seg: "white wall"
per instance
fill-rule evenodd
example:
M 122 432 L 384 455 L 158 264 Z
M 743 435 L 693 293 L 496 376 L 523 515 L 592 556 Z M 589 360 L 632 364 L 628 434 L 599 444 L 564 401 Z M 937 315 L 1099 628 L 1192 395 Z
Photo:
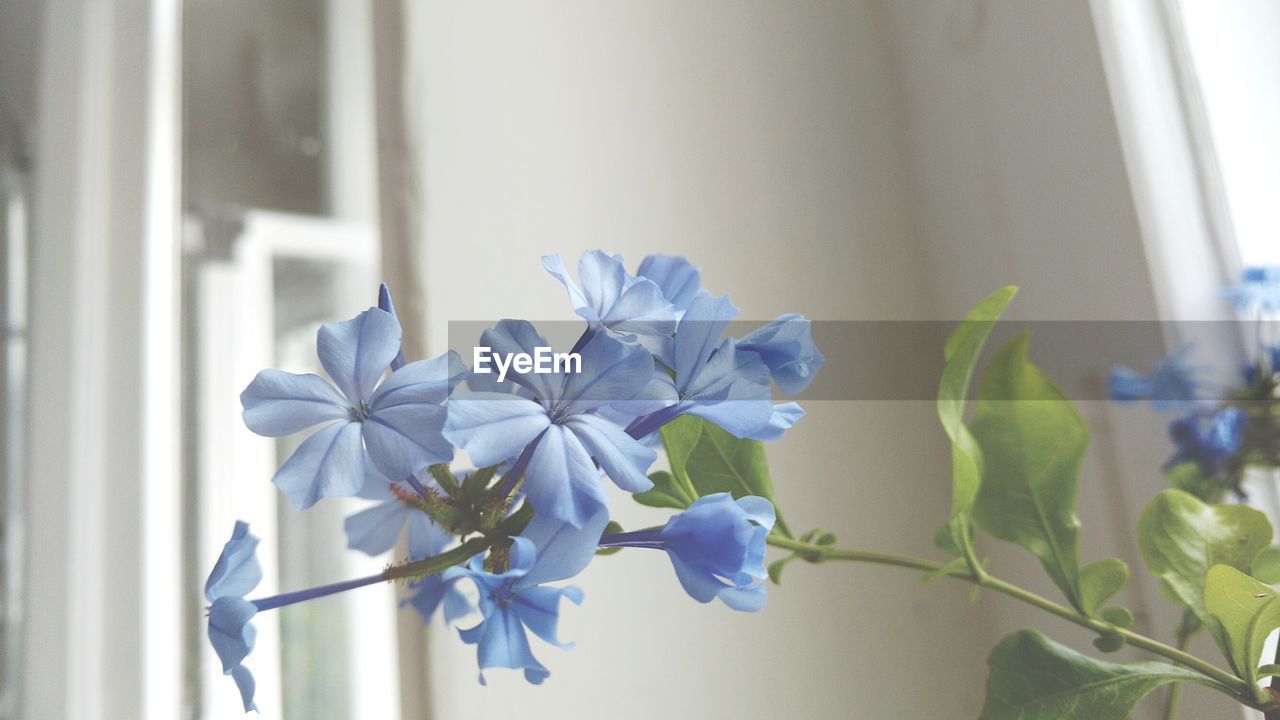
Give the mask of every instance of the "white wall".
M 945 315 L 993 287 L 1012 282 L 1023 287 L 1009 315 L 1022 320 L 1157 320 L 1156 300 L 1089 3 L 980 1 L 968 3 L 886 2 L 899 78 L 915 228 L 935 306 Z M 1082 474 L 1078 512 L 1084 527 L 1082 557 L 1088 561 L 1112 554 L 1126 560 L 1136 580 L 1120 598 L 1138 616 L 1138 629 L 1167 641 L 1178 615 L 1157 594 L 1133 542 L 1135 519 L 1147 500 L 1166 485 L 1157 468 L 1171 451 L 1160 419 L 1144 407 L 1120 408 L 1104 401 L 1078 403 L 1092 430 L 1090 450 Z M 1088 635 L 1005 598 L 987 599 L 998 615 L 999 634 L 1032 624 L 1081 650 L 1091 652 Z M 1058 596 L 1032 557 L 1020 550 L 988 540 L 982 547 L 993 556 L 993 572 L 1025 579 L 1052 597 Z M 1215 692 L 1187 689 L 1183 717 L 1225 717 L 1231 704 Z M 1099 388 L 1113 358 L 1099 357 L 1093 372 L 1058 380 L 1091 382 Z M 1219 316 L 1214 306 L 1195 309 L 1197 319 Z M 1207 658 L 1219 657 L 1210 642 L 1196 648 Z M 1206 264 L 1200 268 L 1213 282 L 1220 268 Z M 1145 705 L 1151 711 L 1163 700 L 1159 693 Z M 1202 229 L 1181 228 L 1179 240 Z M 1127 650 L 1120 657 L 1152 659 Z
M 537 256 L 556 250 L 571 258 L 592 247 L 610 248 L 637 262 L 647 251 L 686 253 L 702 266 L 709 287 L 731 293 L 747 318 L 768 318 L 788 310 L 828 319 L 924 318 L 932 315 L 926 276 L 915 246 L 884 16 L 876 3 L 582 2 L 551 5 L 414 3 L 413 43 L 425 196 L 428 307 L 434 348 L 442 348 L 449 319 L 573 319 L 561 287 L 541 271 Z M 504 717 L 516 706 L 528 717 L 757 717 L 764 707 L 789 716 L 869 718 L 974 717 L 981 703 L 982 662 L 992 642 L 986 606 L 965 603 L 964 589 L 940 583 L 922 589 L 913 574 L 888 569 L 792 566 L 762 615 L 738 615 L 719 605 L 702 607 L 681 593 L 665 557 L 630 551 L 595 563 L 579 580 L 588 597 L 583 607 L 565 610 L 562 637 L 579 642 L 574 650 L 537 649 L 553 675 L 542 688 L 529 687 L 514 673 L 492 671 L 488 689 L 476 685 L 474 650 L 437 631 L 432 654 L 438 717 Z M 817 403 L 787 439 L 770 447 L 776 481 L 792 526 L 832 528 L 848 544 L 924 552 L 949 503 L 945 444 L 929 403 Z M 620 496 L 613 505 L 625 526 L 638 527 L 652 517 Z
M 538 271 L 537 255 L 605 247 L 637 259 L 653 250 L 688 254 L 702 266 L 710 288 L 731 292 L 747 317 L 766 318 L 788 309 L 827 319 L 958 318 L 973 301 L 1004 283 L 1024 286 L 1012 317 L 1039 320 L 1155 319 L 1156 303 L 1088 2 L 868 2 L 682 3 L 564 2 L 552 6 L 417 4 L 412 31 L 425 195 L 428 304 L 434 348 L 443 347 L 448 319 L 571 317 L 560 288 Z M 760 617 L 694 605 L 675 587 L 665 559 L 632 552 L 594 564 L 581 579 L 588 603 L 567 612 L 563 636 L 580 642 L 571 653 L 541 650 L 554 675 L 542 689 L 496 671 L 487 690 L 474 685 L 471 649 L 437 632 L 432 651 L 438 716 L 498 717 L 516 704 L 535 717 L 593 712 L 621 718 L 671 715 L 758 716 L 762 707 L 795 716 L 871 718 L 975 717 L 981 704 L 986 654 L 1002 633 L 1030 624 L 1087 651 L 1086 635 L 989 593 L 974 607 L 945 582 L 921 588 L 914 577 L 893 570 L 793 566 Z M 929 537 L 948 506 L 947 451 L 928 403 L 814 403 L 805 422 L 769 451 L 790 524 L 829 527 L 847 544 L 930 554 Z M 1163 482 L 1156 469 L 1168 449 L 1158 422 L 1143 411 L 1119 412 L 1102 402 L 1081 406 L 1095 432 L 1080 491 L 1085 558 L 1120 555 L 1141 579 L 1123 597 L 1148 631 L 1166 637 L 1175 615 L 1159 605 L 1131 540 L 1133 517 Z M 1027 554 L 986 543 L 998 571 L 1055 594 Z M 1194 690 L 1185 707 L 1189 717 L 1221 713 L 1222 703 Z M 625 525 L 645 515 L 620 499 L 614 506 Z M 1111 360 L 1100 357 L 1096 376 L 1071 379 L 1099 382 Z

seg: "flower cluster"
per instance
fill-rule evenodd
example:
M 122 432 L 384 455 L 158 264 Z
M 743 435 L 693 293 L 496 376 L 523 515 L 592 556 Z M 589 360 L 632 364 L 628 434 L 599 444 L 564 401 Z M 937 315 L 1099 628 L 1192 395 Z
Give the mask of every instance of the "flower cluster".
M 1178 413 L 1169 424 L 1169 435 L 1176 449 L 1163 467 L 1177 486 L 1208 500 L 1215 500 L 1227 490 L 1243 496 L 1241 484 L 1248 467 L 1280 468 L 1280 342 L 1280 338 L 1269 337 L 1267 332 L 1280 312 L 1280 268 L 1250 268 L 1245 271 L 1240 283 L 1222 292 L 1252 329 L 1250 359 L 1241 370 L 1239 384 L 1224 388 L 1216 387 L 1202 379 L 1205 370 L 1189 363 L 1190 345 L 1180 348 L 1145 374 L 1123 366 L 1114 367 L 1108 381 L 1111 397 L 1120 402 L 1148 401 L 1156 411 Z
M 319 426 L 281 466 L 272 481 L 301 510 L 327 497 L 358 496 L 374 503 L 346 520 L 348 547 L 374 556 L 388 551 L 405 535 L 408 558 L 377 575 L 261 599 L 246 599 L 263 575 L 254 553 L 258 540 L 239 522 L 206 584 L 211 645 L 240 690 L 246 711 L 253 709 L 254 679 L 243 663 L 255 642 L 252 621 L 256 613 L 379 582 L 405 580 L 412 591 L 406 602 L 428 620 L 442 607 L 446 623 L 477 613 L 480 622 L 460 632 L 463 642 L 476 645 L 480 670 L 495 668 L 522 669 L 529 682 L 540 683 L 549 673 L 533 656 L 526 631 L 556 646 L 560 599 L 584 600 L 577 587 L 553 585 L 576 576 L 595 556 L 625 547 L 665 550 L 685 591 L 700 603 L 719 598 L 730 608 L 755 612 L 765 605 L 764 544 L 777 519 L 772 500 L 747 494 L 693 493 L 662 527 L 623 532 L 609 521 L 607 480 L 629 494 L 655 488 L 649 475 L 660 430 L 687 415 L 744 440 L 776 440 L 804 415 L 795 402 L 774 403 L 773 390 L 792 395 L 805 390 L 824 363 L 804 316 L 788 314 L 738 339 L 726 334 L 739 309 L 702 287 L 700 272 L 684 258 L 656 255 L 646 258 L 632 275 L 620 256 L 595 251 L 579 259 L 576 281 L 558 255 L 542 258 L 545 269 L 565 287 L 574 310 L 587 324 L 573 350 L 582 360 L 575 372 L 510 372 L 501 383 L 491 374 L 472 374 L 456 353 L 406 363 L 399 324 L 388 289 L 382 286 L 377 304 L 348 321 L 321 326 L 317 339 L 318 357 L 329 379 L 274 370 L 261 371 L 241 395 L 246 426 L 257 434 L 279 438 Z M 501 353 L 530 353 L 550 345 L 530 322 L 505 319 L 483 333 L 479 343 Z M 475 470 L 451 469 L 456 449 L 466 453 Z

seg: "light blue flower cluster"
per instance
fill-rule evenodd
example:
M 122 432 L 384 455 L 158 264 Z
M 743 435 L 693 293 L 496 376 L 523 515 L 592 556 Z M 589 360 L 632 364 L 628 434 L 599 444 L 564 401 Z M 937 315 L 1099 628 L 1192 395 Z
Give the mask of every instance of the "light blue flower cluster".
M 264 369 L 241 394 L 246 426 L 262 436 L 283 437 L 319 426 L 282 465 L 272 481 L 301 510 L 327 497 L 360 497 L 372 503 L 345 520 L 348 546 L 373 556 L 389 552 L 404 538 L 407 558 L 378 575 L 266 598 L 246 599 L 263 577 L 254 554 L 258 541 L 239 521 L 206 583 L 211 646 L 239 687 L 246 711 L 253 709 L 254 681 L 244 662 L 254 643 L 253 618 L 260 612 L 379 582 L 405 579 L 411 591 L 405 602 L 428 620 L 441 608 L 447 623 L 478 612 L 479 623 L 460 632 L 464 642 L 476 645 L 482 684 L 486 668 L 522 669 L 529 682 L 541 683 L 549 672 L 533 655 L 526 631 L 563 648 L 555 634 L 561 598 L 580 604 L 582 591 L 550 584 L 576 577 L 601 549 L 640 547 L 666 550 L 683 590 L 701 603 L 719 598 L 730 608 L 754 612 L 765 605 L 764 547 L 777 515 L 769 499 L 720 493 L 698 498 L 659 528 L 605 534 L 609 522 L 607 480 L 628 494 L 649 491 L 655 433 L 678 416 L 696 416 L 742 439 L 775 440 L 804 416 L 798 403 L 773 403 L 773 388 L 787 395 L 805 391 L 824 363 L 806 318 L 790 313 L 737 339 L 726 334 L 738 311 L 727 296 L 715 297 L 701 285 L 701 273 L 684 258 L 652 254 L 631 274 L 618 256 L 595 250 L 580 258 L 575 280 L 558 254 L 542 258 L 544 267 L 567 290 L 571 305 L 587 326 L 572 351 L 581 357 L 580 371 L 509 372 L 504 383 L 469 371 L 456 353 L 406 363 L 391 292 L 383 285 L 378 304 L 348 321 L 321 326 L 317 336 L 318 357 L 329 378 Z M 505 319 L 483 333 L 479 343 L 501 353 L 531 353 L 549 344 L 530 322 Z M 463 450 L 477 469 L 455 474 L 449 467 L 456 450 Z
M 1178 472 L 1190 468 L 1199 481 L 1189 483 L 1184 472 L 1176 476 L 1184 488 L 1211 500 L 1227 490 L 1243 495 L 1241 484 L 1246 468 L 1255 466 L 1280 467 L 1280 449 L 1275 440 L 1278 434 L 1276 406 L 1280 385 L 1280 342 L 1265 335 L 1266 326 L 1280 311 L 1280 268 L 1250 268 L 1245 271 L 1240 283 L 1222 292 L 1224 297 L 1234 303 L 1245 322 L 1251 323 L 1253 330 L 1243 335 L 1252 339 L 1252 358 L 1241 371 L 1242 383 L 1231 387 L 1215 387 L 1199 379 L 1204 370 L 1189 363 L 1190 345 L 1180 348 L 1145 374 L 1121 365 L 1112 370 L 1108 385 L 1111 397 L 1119 402 L 1148 401 L 1156 411 L 1178 411 L 1167 430 L 1176 450 L 1164 465 L 1165 471 Z

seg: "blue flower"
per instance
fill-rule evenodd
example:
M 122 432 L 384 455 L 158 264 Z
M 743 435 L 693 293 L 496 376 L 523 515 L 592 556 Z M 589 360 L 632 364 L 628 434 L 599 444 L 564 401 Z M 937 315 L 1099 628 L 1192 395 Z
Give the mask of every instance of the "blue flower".
M 1108 381 L 1109 393 L 1114 400 L 1124 403 L 1139 400 L 1150 400 L 1153 407 L 1158 410 L 1176 409 L 1196 399 L 1198 388 L 1195 376 L 1198 369 L 1187 362 L 1187 357 L 1191 349 L 1191 345 L 1184 345 L 1168 357 L 1160 361 L 1150 374 L 1144 375 L 1123 365 L 1118 365 L 1113 368 Z
M 398 317 L 395 311 L 389 287 L 385 282 L 379 285 L 378 308 L 388 313 L 398 322 Z M 398 370 L 406 364 L 403 349 L 403 343 L 401 342 L 398 347 L 397 353 L 390 363 L 391 370 Z
M 442 575 L 446 583 L 465 578 L 473 581 L 479 593 L 479 608 L 483 618 L 477 626 L 459 631 L 463 642 L 477 645 L 480 682 L 485 683 L 483 671 L 489 668 L 522 669 L 529 683 L 540 684 L 550 672 L 533 656 L 526 629 L 552 645 L 568 649 L 572 644 L 561 644 L 555 635 L 561 597 L 580 605 L 583 595 L 577 587 L 546 587 L 545 583 L 568 579 L 579 573 L 592 559 L 608 517 L 604 510 L 598 510 L 578 528 L 543 516 L 535 516 L 521 536 L 514 538 L 508 557 L 509 565 L 503 573 L 484 571 L 481 557 L 474 558 L 468 566 L 451 568 Z
M 1244 271 L 1241 283 L 1223 291 L 1223 296 L 1227 299 L 1233 301 L 1241 312 L 1254 312 L 1271 313 L 1280 312 L 1280 267 L 1251 267 Z
M 1214 413 L 1194 413 L 1174 421 L 1169 427 L 1169 434 L 1176 446 L 1176 453 L 1164 464 L 1166 469 L 1185 462 L 1197 462 L 1207 475 L 1217 475 L 1221 470 L 1225 462 L 1242 447 L 1244 429 L 1247 423 L 1247 415 L 1239 408 L 1229 407 Z
M 450 461 L 454 450 L 439 433 L 445 414 L 442 404 L 453 386 L 465 376 L 465 369 L 455 352 L 405 365 L 378 383 L 400 350 L 401 330 L 393 315 L 373 307 L 349 321 L 323 325 L 318 332 L 317 347 L 320 360 L 337 389 L 316 375 L 267 370 L 260 372 L 241 395 L 245 423 L 253 432 L 270 437 L 284 437 L 318 424 L 327 424 L 303 442 L 272 479 L 298 509 L 306 509 L 322 497 L 355 495 L 365 484 L 366 457 L 387 477 L 404 478 L 431 464 Z
M 645 278 L 638 278 L 627 273 L 620 257 L 597 250 L 585 253 L 579 261 L 578 274 L 582 287 L 578 287 L 570 276 L 562 258 L 557 254 L 542 257 L 544 268 L 565 286 L 576 313 L 588 322 L 592 331 L 603 328 L 615 334 L 666 337 L 671 335 L 675 325 L 675 312 L 657 284 Z
M 418 493 L 407 484 L 390 481 L 371 465 L 366 468 L 366 482 L 357 495 L 361 498 L 380 501 L 375 505 L 349 516 L 344 524 L 350 548 L 375 556 L 391 550 L 407 525 L 408 529 L 408 551 L 410 560 L 418 560 L 438 554 L 453 538 L 452 533 L 436 524 L 427 514 L 412 504 Z M 429 480 L 424 484 L 434 487 L 434 482 Z
M 250 622 L 257 612 L 255 604 L 244 597 L 258 585 L 262 578 L 262 570 L 255 553 L 259 539 L 248 532 L 248 524 L 237 520 L 230 540 L 225 545 L 205 585 L 205 597 L 211 604 L 209 610 L 208 637 L 223 666 L 223 674 L 232 676 L 240 692 L 245 712 L 257 709 L 253 699 L 255 688 L 253 676 L 242 663 L 252 649 L 256 638 L 256 630 Z
M 601 414 L 602 409 L 633 399 L 645 390 L 653 376 L 653 359 L 643 347 L 618 341 L 606 333 L 598 333 L 581 348 L 581 373 L 512 373 L 507 376 L 533 394 L 533 399 L 512 393 L 458 391 L 448 402 L 443 434 L 451 442 L 468 453 L 477 466 L 495 465 L 514 457 L 519 458 L 505 473 L 514 479 L 524 473 L 523 491 L 537 513 L 581 527 L 607 500 L 600 482 L 600 468 L 620 487 L 633 494 L 653 487 L 645 473 L 657 454 L 624 432 L 617 422 Z M 480 342 L 496 351 L 533 353 L 534 348 L 548 345 L 529 322 L 505 320 L 483 334 Z
M 769 324 L 750 333 L 737 341 L 737 348 L 742 351 L 752 351 L 759 354 L 771 372 L 774 381 L 783 393 L 793 395 L 806 389 L 826 361 L 814 343 L 811 334 L 811 322 L 800 314 L 784 314 Z
M 718 597 L 728 606 L 736 610 L 753 612 L 762 609 L 766 600 L 764 558 L 767 538 L 775 522 L 776 514 L 773 505 L 764 498 L 749 496 L 734 500 L 729 493 L 717 493 L 699 498 L 684 511 L 671 517 L 663 528 L 610 535 L 601 538 L 600 547 L 649 547 L 665 550 L 670 558 L 680 583 L 687 593 L 699 602 L 706 603 Z
M 725 329 L 739 311 L 726 296 L 716 298 L 705 296 L 693 301 L 677 327 L 671 355 L 662 361 L 674 372 L 674 381 L 668 380 L 676 400 L 671 405 L 638 418 L 628 426 L 628 432 L 636 437 L 644 437 L 676 417 L 685 414 L 698 416 L 715 423 L 738 438 L 771 439 L 779 436 L 804 414 L 794 402 L 775 407 L 771 401 L 769 368 L 758 353 L 741 350 L 733 338 L 722 338 Z
M 666 300 L 674 307 L 677 319 L 681 318 L 694 300 L 710 294 L 702 286 L 699 270 L 685 258 L 654 254 L 646 257 L 639 266 L 638 275 L 648 279 L 657 284 Z
M 454 583 L 445 581 L 439 574 L 427 576 L 421 580 L 409 583 L 409 588 L 415 592 L 401 604 L 409 604 L 418 612 L 424 622 L 429 622 L 437 609 L 443 606 L 443 612 L 446 623 L 452 623 L 458 618 L 465 616 L 474 610 L 472 603 Z
M 1246 386 L 1252 387 L 1258 384 L 1263 378 L 1264 371 L 1268 380 L 1274 374 L 1280 371 L 1280 346 L 1270 346 L 1265 348 L 1262 353 L 1263 360 L 1259 362 L 1247 365 L 1243 368 L 1242 373 Z M 1262 362 L 1266 363 L 1265 370 Z

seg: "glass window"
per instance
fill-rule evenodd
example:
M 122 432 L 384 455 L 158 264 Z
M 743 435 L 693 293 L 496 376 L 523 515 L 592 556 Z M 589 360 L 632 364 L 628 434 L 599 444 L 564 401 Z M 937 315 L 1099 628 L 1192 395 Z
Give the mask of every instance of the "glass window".
M 184 205 L 188 219 L 184 282 L 188 489 L 189 588 L 200 588 L 235 518 L 248 520 L 262 539 L 263 593 L 308 587 L 382 570 L 389 558 L 366 558 L 347 549 L 342 522 L 361 502 L 331 498 L 300 514 L 275 490 L 270 477 L 306 435 L 271 441 L 252 435 L 240 422 L 238 394 L 260 368 L 324 374 L 315 355 L 315 333 L 322 323 L 346 319 L 376 302 L 378 250 L 373 184 L 350 179 L 374 177 L 372 97 L 348 98 L 349 88 L 370 88 L 373 77 L 360 77 L 371 65 L 355 56 L 368 51 L 367 29 L 343 16 L 358 4 L 286 0 L 188 0 L 184 15 Z M 360 717 L 397 718 L 399 713 L 394 587 L 380 586 L 287 608 L 254 621 L 260 635 L 252 657 L 262 715 L 322 720 Z M 203 639 L 201 618 L 188 618 L 191 690 L 202 718 L 238 715 L 237 700 Z
M 1219 168 L 1240 257 L 1244 265 L 1280 265 L 1280 151 L 1280 41 L 1280 4 L 1270 0 L 1179 0 L 1192 67 L 1207 117 L 1213 156 Z

